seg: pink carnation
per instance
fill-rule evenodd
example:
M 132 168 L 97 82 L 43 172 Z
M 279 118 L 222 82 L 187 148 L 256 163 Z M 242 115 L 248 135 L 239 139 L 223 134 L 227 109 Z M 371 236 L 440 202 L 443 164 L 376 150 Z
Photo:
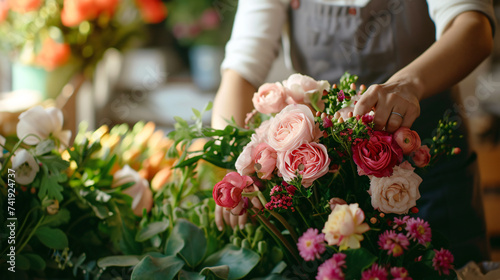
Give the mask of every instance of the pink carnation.
M 388 275 L 387 271 L 383 267 L 376 264 L 373 264 L 371 268 L 362 272 L 362 276 L 361 280 L 371 280 L 375 279 L 382 280 L 386 280 L 388 279 Z
M 298 239 L 298 245 L 299 252 L 303 259 L 307 261 L 312 261 L 315 259 L 320 259 L 321 257 L 320 255 L 325 252 L 325 248 L 324 235 L 323 233 L 319 234 L 318 229 L 310 228 Z
M 449 275 L 449 270 L 454 268 L 453 267 L 454 257 L 450 251 L 442 248 L 439 251 L 434 249 L 435 253 L 435 255 L 432 261 L 433 263 L 433 267 L 438 271 L 440 275 L 442 274 Z
M 345 262 L 346 255 L 342 253 L 338 253 L 333 255 L 333 256 L 318 267 L 318 273 L 315 280 L 343 280 L 345 276 L 344 275 L 343 270 L 346 267 Z
M 405 235 L 401 233 L 397 234 L 394 230 L 388 230 L 379 236 L 378 244 L 381 249 L 389 251 L 386 253 L 391 256 L 391 254 L 395 257 L 401 256 L 404 252 L 404 250 L 407 250 L 410 243 L 408 239 Z
M 415 240 L 419 243 L 425 246 L 426 246 L 426 243 L 431 242 L 431 230 L 428 222 L 423 220 L 419 218 L 411 218 L 407 221 L 406 225 L 406 229 L 408 232 L 408 236 L 410 240 Z

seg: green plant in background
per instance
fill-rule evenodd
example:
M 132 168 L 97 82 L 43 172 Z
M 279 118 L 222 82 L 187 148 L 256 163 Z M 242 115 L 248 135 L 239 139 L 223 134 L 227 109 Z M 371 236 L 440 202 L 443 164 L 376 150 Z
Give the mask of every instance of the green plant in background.
M 175 12 L 169 15 L 166 22 L 168 27 L 180 44 L 187 47 L 191 46 L 202 45 L 223 46 L 229 38 L 235 11 L 236 13 L 237 0 L 192 0 L 188 1 L 182 0 L 171 0 L 167 2 L 168 9 Z

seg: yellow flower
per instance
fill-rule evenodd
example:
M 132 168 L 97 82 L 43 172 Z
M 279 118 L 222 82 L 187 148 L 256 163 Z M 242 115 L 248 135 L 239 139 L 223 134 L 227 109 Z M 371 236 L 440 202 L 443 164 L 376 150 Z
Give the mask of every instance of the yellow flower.
M 325 239 L 329 245 L 338 245 L 340 250 L 344 250 L 348 248 L 352 248 L 355 249 L 360 247 L 360 243 L 363 239 L 363 233 L 369 230 L 368 224 L 363 222 L 365 217 L 363 211 L 359 208 L 358 204 L 350 204 L 348 205 L 337 205 L 329 216 L 329 217 L 322 232 L 325 234 Z

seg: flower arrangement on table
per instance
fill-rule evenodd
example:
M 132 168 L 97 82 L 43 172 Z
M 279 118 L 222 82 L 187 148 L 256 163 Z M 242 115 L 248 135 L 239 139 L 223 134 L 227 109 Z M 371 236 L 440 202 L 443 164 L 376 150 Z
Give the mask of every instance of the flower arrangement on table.
M 107 49 L 114 48 L 121 50 L 127 46 L 131 38 L 141 34 L 141 27 L 146 23 L 158 23 L 164 20 L 167 13 L 166 6 L 159 0 L 106 0 L 102 1 L 90 0 L 6 0 L 0 2 L 0 33 L 3 39 L 0 46 L 23 64 L 42 67 L 49 72 L 69 63 L 78 64 L 81 70 L 91 71 Z

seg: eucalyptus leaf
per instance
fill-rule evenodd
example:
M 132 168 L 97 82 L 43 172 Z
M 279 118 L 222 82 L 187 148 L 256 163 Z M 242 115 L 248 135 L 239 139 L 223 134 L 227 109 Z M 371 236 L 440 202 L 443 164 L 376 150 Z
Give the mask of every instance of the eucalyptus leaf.
M 97 261 L 97 265 L 102 268 L 114 266 L 123 267 L 133 266 L 138 264 L 141 260 L 141 256 L 135 255 L 125 255 L 123 256 L 110 256 L 101 258 Z
M 131 275 L 132 279 L 137 280 L 172 280 L 178 273 L 184 265 L 184 261 L 174 256 L 169 256 L 158 258 L 150 256 L 146 256 L 136 265 Z
M 55 249 L 62 250 L 68 247 L 68 240 L 66 235 L 62 230 L 58 229 L 51 228 L 46 226 L 42 226 L 37 229 L 35 233 L 35 236 L 39 239 L 41 243 L 50 248 Z
M 346 269 L 345 273 L 346 275 L 346 279 L 359 279 L 361 276 L 361 272 L 369 268 L 378 258 L 365 248 L 362 247 L 357 249 L 349 249 L 341 252 L 346 255 Z
M 240 279 L 246 276 L 258 263 L 260 259 L 259 254 L 251 250 L 243 248 L 239 248 L 231 244 L 228 244 L 221 250 L 209 256 L 208 256 L 201 266 L 206 267 L 211 267 L 227 265 L 229 268 L 228 280 L 236 279 Z
M 44 259 L 38 255 L 36 254 L 30 253 L 22 254 L 22 256 L 26 257 L 27 260 L 28 258 L 30 265 L 30 269 L 36 270 L 40 270 L 41 271 L 45 269 L 46 265 L 46 263 Z
M 181 280 L 202 280 L 206 279 L 206 277 L 196 272 L 190 272 L 183 270 L 182 269 L 179 273 L 178 279 Z
M 185 263 L 191 267 L 195 267 L 202 261 L 206 251 L 207 245 L 207 241 L 203 230 L 192 223 L 184 219 L 178 219 L 170 235 L 166 248 L 166 255 L 173 255 L 178 254 L 187 262 Z
M 228 265 L 220 265 L 222 266 L 207 267 L 203 268 L 200 273 L 200 274 L 208 276 L 211 273 L 215 276 L 222 279 L 228 279 L 229 275 L 230 269 Z
M 164 220 L 166 221 L 153 222 L 148 224 L 139 231 L 136 236 L 135 240 L 139 242 L 142 242 L 147 240 L 158 234 L 163 232 L 168 228 L 169 224 L 168 220 Z

